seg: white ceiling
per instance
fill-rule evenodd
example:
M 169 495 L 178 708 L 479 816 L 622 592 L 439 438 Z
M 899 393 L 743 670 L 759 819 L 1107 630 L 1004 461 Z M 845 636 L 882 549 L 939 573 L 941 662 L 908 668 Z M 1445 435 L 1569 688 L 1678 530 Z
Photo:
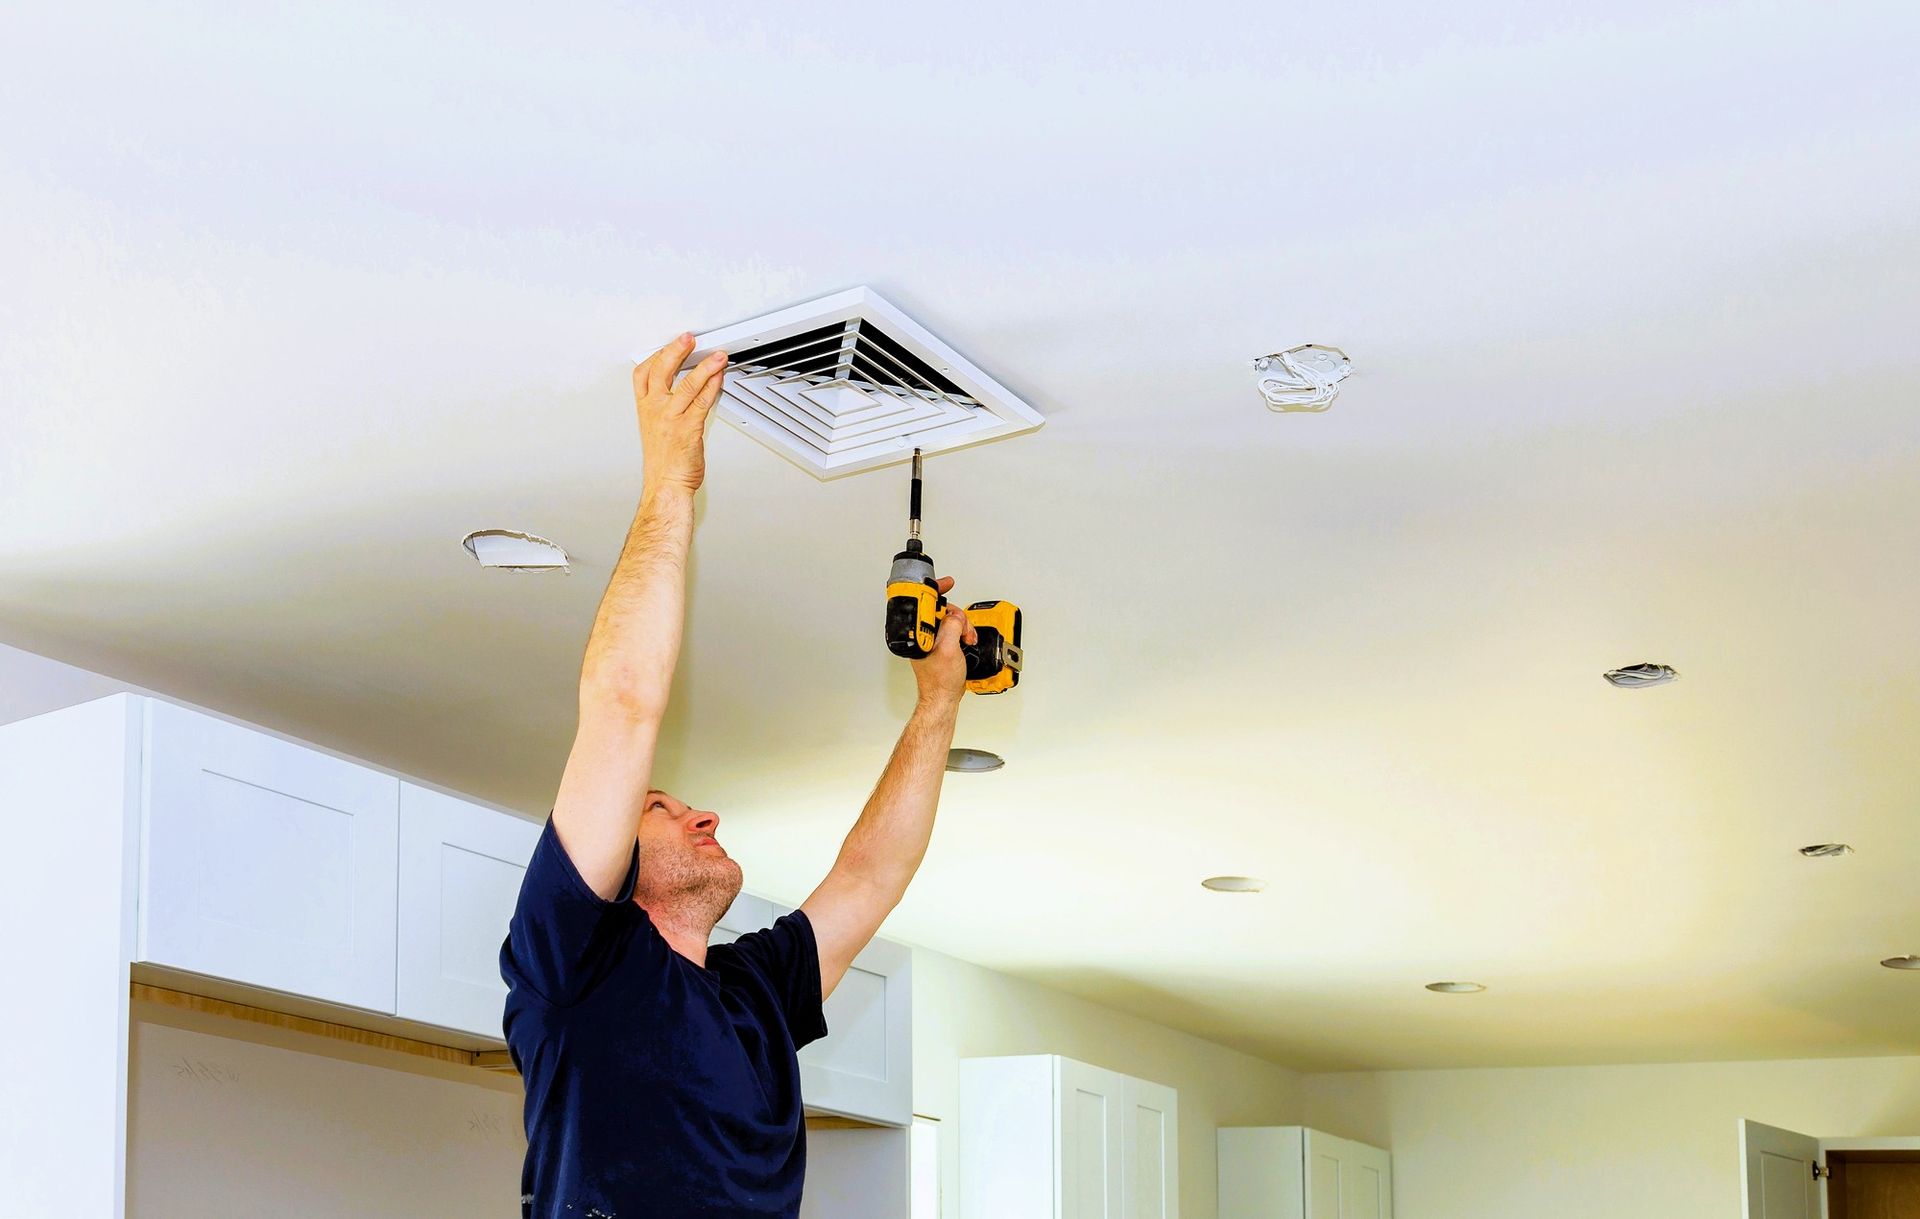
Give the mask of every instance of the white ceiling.
M 1920 17 L 1910 3 L 1576 5 L 1474 0 L 1306 6 L 683 6 L 669 14 L 564 5 L 406 15 L 335 3 L 257 23 L 244 8 L 15 11 L 1 49 L 0 639 L 172 691 L 525 810 L 544 811 L 570 735 L 573 668 L 638 489 L 626 360 L 661 339 L 857 283 L 871 283 L 1050 416 L 1044 431 L 930 463 L 928 546 L 967 597 L 1007 595 L 1028 608 L 1029 675 L 1017 695 L 967 707 L 960 738 L 1009 756 L 997 775 L 953 778 L 930 860 L 889 932 L 1305 1067 L 1575 1062 L 1920 1052 L 1920 979 L 1874 963 L 1920 947 L 1920 632 L 1920 342 L 1920 102 L 1909 73 Z M 910 675 L 879 646 L 881 581 L 902 531 L 898 472 L 822 485 L 724 427 L 715 432 L 667 782 L 721 813 L 753 888 L 796 900 L 825 869 L 909 705 Z M 1272 416 L 1251 388 L 1250 357 L 1305 340 L 1345 346 L 1358 370 L 1327 415 Z M 516 578 L 478 571 L 458 539 L 487 525 L 541 532 L 576 553 L 572 577 Z M 1619 693 L 1599 671 L 1648 659 L 1677 665 L 1677 686 Z M 1259 897 L 1208 895 L 1196 881 L 1222 871 L 1268 877 Z M 1850 840 L 1852 859 L 1803 861 L 1797 846 Z M 1452 977 L 1490 985 L 1470 999 L 1420 989 Z

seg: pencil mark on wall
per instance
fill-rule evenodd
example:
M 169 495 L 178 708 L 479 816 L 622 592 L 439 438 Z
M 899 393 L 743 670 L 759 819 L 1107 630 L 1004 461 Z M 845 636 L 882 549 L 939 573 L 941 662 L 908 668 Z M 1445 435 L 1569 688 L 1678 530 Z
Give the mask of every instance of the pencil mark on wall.
M 223 1064 L 208 1060 L 188 1057 L 183 1055 L 174 1060 L 170 1067 L 171 1073 L 175 1078 L 222 1086 L 228 1083 L 240 1082 L 240 1074 L 232 1068 Z

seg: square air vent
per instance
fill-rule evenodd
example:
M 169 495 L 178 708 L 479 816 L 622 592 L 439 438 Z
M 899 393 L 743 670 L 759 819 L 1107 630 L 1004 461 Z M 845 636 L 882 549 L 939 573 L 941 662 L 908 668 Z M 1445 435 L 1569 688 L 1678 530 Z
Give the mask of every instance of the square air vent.
M 915 448 L 934 453 L 1034 430 L 1044 422 L 1039 413 L 871 290 L 863 286 L 699 335 L 689 366 L 717 348 L 729 352 L 729 366 L 717 412 L 729 422 L 821 480 L 832 479 L 909 459 Z

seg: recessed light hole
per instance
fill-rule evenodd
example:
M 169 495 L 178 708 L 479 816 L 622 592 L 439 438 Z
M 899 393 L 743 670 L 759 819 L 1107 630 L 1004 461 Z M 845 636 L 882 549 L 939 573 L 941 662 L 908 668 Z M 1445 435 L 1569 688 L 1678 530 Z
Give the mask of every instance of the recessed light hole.
M 1004 759 L 998 755 L 984 750 L 969 748 L 951 748 L 948 753 L 946 767 L 947 771 L 967 773 L 980 773 L 998 770 L 1005 765 Z
M 1667 684 L 1677 680 L 1679 673 L 1670 665 L 1654 663 L 1641 663 L 1606 671 L 1603 675 L 1604 679 L 1617 688 L 1635 689 Z
M 1267 882 L 1262 879 L 1244 876 L 1223 875 L 1203 879 L 1201 883 L 1204 888 L 1217 892 L 1230 893 L 1250 893 L 1263 891 L 1267 886 Z

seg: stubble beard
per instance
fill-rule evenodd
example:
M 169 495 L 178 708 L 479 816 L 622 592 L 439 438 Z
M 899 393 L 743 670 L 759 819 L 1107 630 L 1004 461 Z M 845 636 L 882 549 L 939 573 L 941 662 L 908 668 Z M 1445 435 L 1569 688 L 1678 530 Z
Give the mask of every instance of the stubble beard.
M 643 857 L 644 882 L 636 896 L 642 906 L 656 914 L 669 910 L 688 922 L 710 930 L 738 896 L 743 884 L 743 872 L 732 858 L 717 856 L 703 859 L 694 847 L 688 854 L 667 860 L 654 860 L 655 867 L 649 870 Z

